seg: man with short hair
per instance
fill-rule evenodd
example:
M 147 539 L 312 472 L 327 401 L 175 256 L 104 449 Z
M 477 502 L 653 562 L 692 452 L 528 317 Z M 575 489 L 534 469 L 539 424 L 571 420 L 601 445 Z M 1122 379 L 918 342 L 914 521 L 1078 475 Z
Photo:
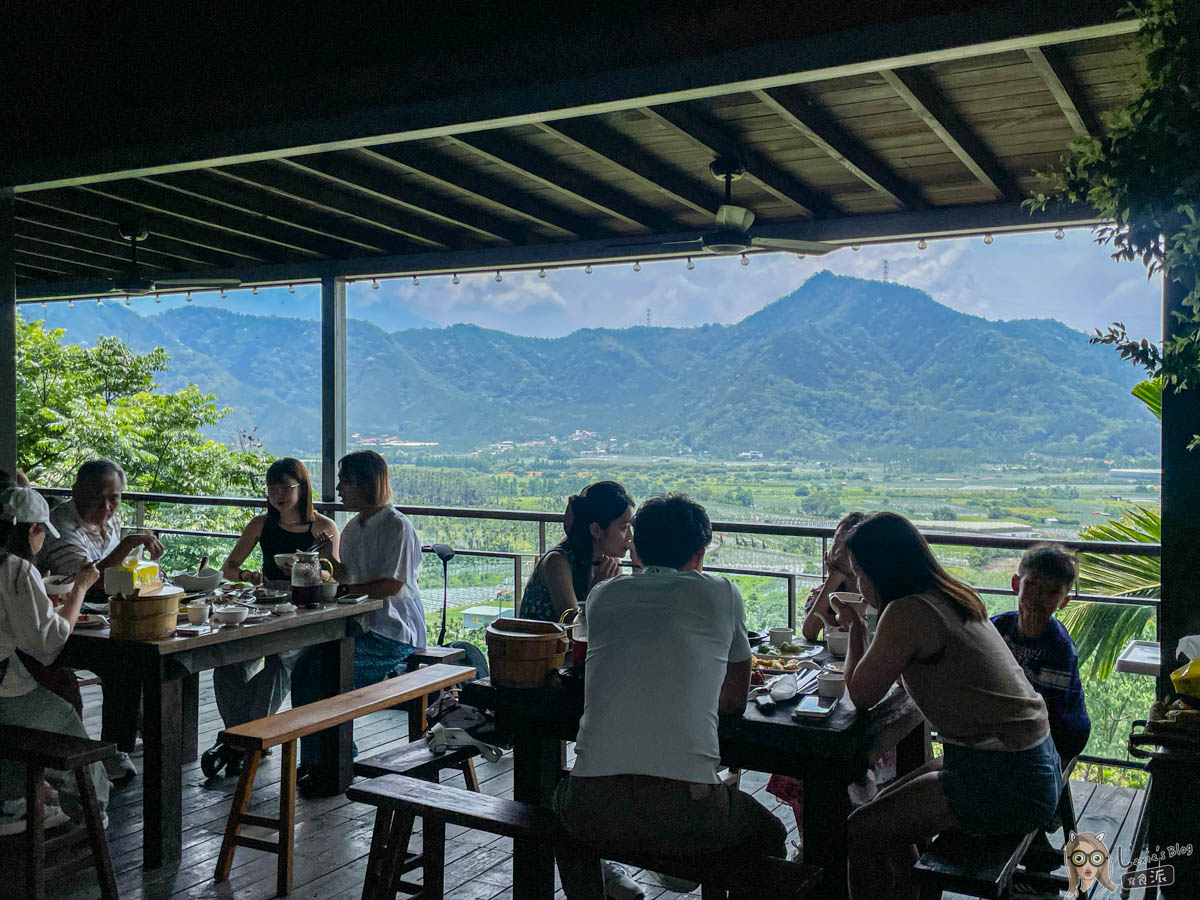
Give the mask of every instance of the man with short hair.
M 647 499 L 634 518 L 634 545 L 644 568 L 639 574 L 617 576 L 597 585 L 587 597 L 588 651 L 584 709 L 571 776 L 561 782 L 553 799 L 556 811 L 570 834 L 603 850 L 636 849 L 662 855 L 690 855 L 718 849 L 745 847 L 747 853 L 785 856 L 786 829 L 778 819 L 747 794 L 719 780 L 718 716 L 744 713 L 750 678 L 750 654 L 742 598 L 728 579 L 701 573 L 704 555 L 713 533 L 705 509 L 685 496 L 674 494 Z M 573 859 L 559 862 L 570 899 L 601 897 L 599 870 L 582 871 Z
M 54 540 L 47 540 L 38 558 L 38 565 L 53 575 L 74 576 L 83 565 L 93 560 L 100 571 L 123 562 L 131 553 L 145 550 L 156 560 L 163 552 L 162 544 L 153 534 L 132 534 L 122 538 L 120 521 L 117 512 L 125 485 L 125 473 L 117 463 L 101 458 L 85 462 L 77 471 L 71 498 L 52 510 L 51 521 L 60 536 Z M 118 754 L 104 761 L 108 777 L 118 786 L 128 783 L 138 773 L 128 754 L 135 748 L 140 685 L 135 676 L 126 677 L 112 672 L 102 675 L 103 697 L 102 739 L 117 743 Z M 49 671 L 45 676 L 49 680 L 55 673 Z M 63 695 L 51 683 L 48 687 Z M 69 676 L 73 687 L 74 673 Z

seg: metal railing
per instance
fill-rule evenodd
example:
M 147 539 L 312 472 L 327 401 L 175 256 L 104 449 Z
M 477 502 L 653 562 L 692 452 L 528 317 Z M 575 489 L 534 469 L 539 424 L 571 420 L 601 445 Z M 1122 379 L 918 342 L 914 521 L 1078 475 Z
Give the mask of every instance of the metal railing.
M 529 557 L 535 561 L 548 551 L 547 524 L 562 524 L 562 513 L 521 510 L 402 505 L 395 507 L 407 516 L 536 523 L 538 532 L 536 553 L 455 548 L 455 556 L 511 560 L 513 568 L 513 594 L 514 614 L 520 607 L 523 585 L 523 561 Z M 712 521 L 713 533 L 815 538 L 821 541 L 821 573 L 810 573 L 732 566 L 706 565 L 706 571 L 729 575 L 782 579 L 786 584 L 787 625 L 795 629 L 798 609 L 797 590 L 799 580 L 822 582 L 826 574 L 824 560 L 835 526 L 807 526 L 749 522 Z M 134 507 L 134 527 L 145 528 L 146 504 L 159 504 L 266 509 L 265 499 L 128 492 L 122 498 Z M 927 541 L 934 545 L 1021 551 L 1046 539 L 1028 538 L 943 532 L 922 532 Z M 1055 540 L 1069 549 L 1103 555 L 1159 556 L 1159 543 L 1070 540 Z M 1076 600 L 1158 608 L 1159 599 L 1083 594 L 1076 589 Z M 153 527 L 158 534 L 235 540 L 240 536 L 235 533 Z M 1145 766 L 1132 760 L 1090 756 L 1080 758 L 1086 763 L 1142 770 Z M 325 514 L 348 511 L 339 503 L 315 502 L 313 506 Z M 975 587 L 980 594 L 1011 597 L 1010 590 Z M 58 497 L 71 496 L 68 489 L 38 488 L 44 495 Z

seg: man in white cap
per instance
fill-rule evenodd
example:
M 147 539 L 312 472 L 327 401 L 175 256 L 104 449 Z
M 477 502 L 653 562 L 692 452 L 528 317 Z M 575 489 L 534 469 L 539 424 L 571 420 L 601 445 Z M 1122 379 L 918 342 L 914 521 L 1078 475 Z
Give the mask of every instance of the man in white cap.
M 61 607 L 56 609 L 33 562 L 47 537 L 58 537 L 45 500 L 31 488 L 11 488 L 0 494 L 0 725 L 32 725 L 46 731 L 88 737 L 80 717 L 67 701 L 39 683 L 30 674 L 19 651 L 41 664 L 51 664 L 66 642 L 79 615 L 85 593 L 100 575 L 92 562 L 82 565 Z M 0 761 L 0 834 L 13 834 L 25 830 L 25 765 Z M 47 788 L 46 824 L 66 821 L 64 813 L 79 820 L 82 812 L 72 773 L 46 771 L 46 777 L 59 791 Z M 108 800 L 109 783 L 100 764 L 91 767 L 94 786 L 102 811 Z M 53 802 L 61 797 L 62 809 Z

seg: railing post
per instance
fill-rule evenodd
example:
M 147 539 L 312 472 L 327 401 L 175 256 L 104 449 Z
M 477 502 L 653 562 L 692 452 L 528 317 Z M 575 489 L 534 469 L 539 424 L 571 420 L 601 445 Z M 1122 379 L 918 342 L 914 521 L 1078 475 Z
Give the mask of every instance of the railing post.
M 826 569 L 827 543 L 827 538 L 824 536 L 821 537 L 821 570 L 822 582 L 828 577 L 828 573 Z
M 544 521 L 538 521 L 538 556 L 540 557 L 545 555 L 547 547 L 546 522 Z
M 141 500 L 137 500 L 134 505 L 135 519 L 135 525 L 139 531 L 145 528 L 145 501 Z
M 321 499 L 326 502 L 336 501 L 335 485 L 337 460 L 346 453 L 346 281 L 331 274 L 322 275 L 321 287 Z
M 789 573 L 787 577 L 787 626 L 794 630 L 796 626 L 797 611 L 796 604 L 796 576 Z
M 520 608 L 522 593 L 522 558 L 519 554 L 514 557 L 514 617 L 517 616 Z

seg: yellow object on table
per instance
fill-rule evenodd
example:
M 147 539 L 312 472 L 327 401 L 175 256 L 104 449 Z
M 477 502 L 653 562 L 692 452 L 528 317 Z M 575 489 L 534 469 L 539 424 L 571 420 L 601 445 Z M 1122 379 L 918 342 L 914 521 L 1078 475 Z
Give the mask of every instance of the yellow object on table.
M 140 589 L 151 585 L 159 581 L 159 567 L 157 563 L 139 560 L 136 556 L 131 556 L 122 563 L 104 570 L 104 592 L 111 596 L 130 596 Z

